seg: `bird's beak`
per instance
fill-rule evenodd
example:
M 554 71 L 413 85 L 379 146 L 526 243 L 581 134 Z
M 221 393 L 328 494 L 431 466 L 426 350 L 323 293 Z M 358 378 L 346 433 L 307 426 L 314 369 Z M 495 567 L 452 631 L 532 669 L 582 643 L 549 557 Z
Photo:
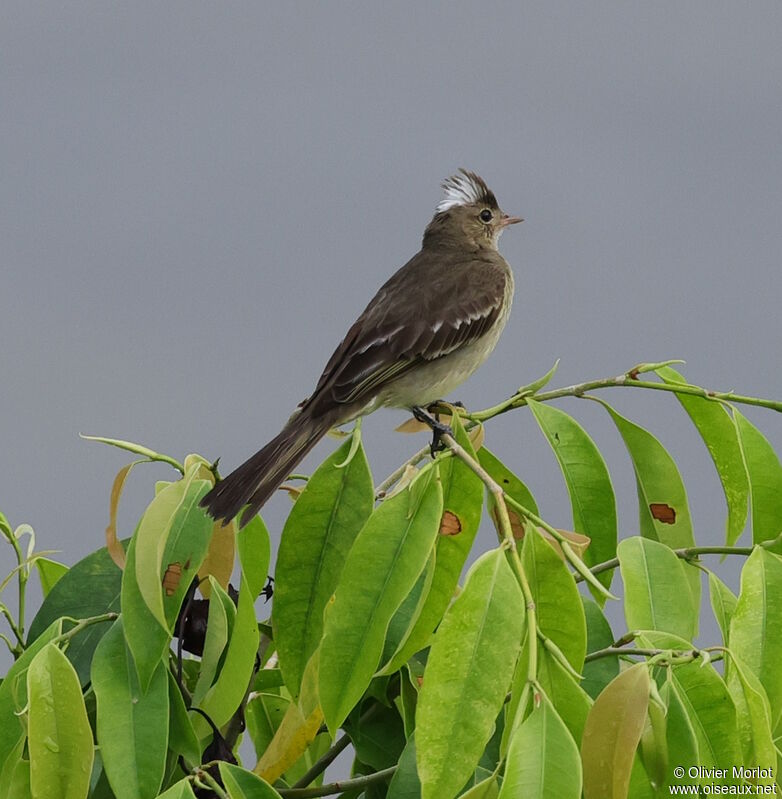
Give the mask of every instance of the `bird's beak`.
M 499 224 L 502 229 L 510 225 L 511 225 L 523 222 L 523 218 L 511 216 L 507 214 L 503 214 Z

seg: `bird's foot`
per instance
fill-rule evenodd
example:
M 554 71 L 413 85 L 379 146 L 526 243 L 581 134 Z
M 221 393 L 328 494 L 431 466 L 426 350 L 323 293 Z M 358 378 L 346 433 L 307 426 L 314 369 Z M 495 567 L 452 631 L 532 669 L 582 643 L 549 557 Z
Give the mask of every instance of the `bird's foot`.
M 436 413 L 434 417 L 425 410 L 419 406 L 413 406 L 411 410 L 416 420 L 425 424 L 431 428 L 433 435 L 430 447 L 430 452 L 433 457 L 445 447 L 441 439 L 443 435 L 453 436 L 454 434 L 451 427 L 439 421 Z

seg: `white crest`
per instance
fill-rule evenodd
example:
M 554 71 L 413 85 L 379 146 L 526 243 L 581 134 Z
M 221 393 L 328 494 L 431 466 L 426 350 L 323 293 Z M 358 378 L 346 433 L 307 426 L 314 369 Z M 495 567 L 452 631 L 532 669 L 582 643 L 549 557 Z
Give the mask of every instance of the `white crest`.
M 493 196 L 483 180 L 474 173 L 461 169 L 459 173 L 448 178 L 441 184 L 445 195 L 436 207 L 436 212 L 440 213 L 448 210 L 456 206 L 465 205 L 481 202 L 489 202 L 493 200 Z

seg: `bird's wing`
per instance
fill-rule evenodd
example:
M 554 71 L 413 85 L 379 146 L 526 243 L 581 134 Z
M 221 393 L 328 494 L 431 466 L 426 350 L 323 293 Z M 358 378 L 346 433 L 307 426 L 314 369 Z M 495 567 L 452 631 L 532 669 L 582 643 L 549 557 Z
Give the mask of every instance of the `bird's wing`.
M 370 400 L 382 386 L 392 381 L 423 361 L 431 361 L 444 356 L 478 339 L 491 328 L 501 313 L 504 301 L 507 277 L 505 271 L 489 261 L 464 260 L 451 265 L 446 275 L 434 281 L 428 280 L 426 266 L 410 262 L 385 285 L 350 330 L 325 369 L 313 397 L 327 393 L 332 401 L 346 404 Z M 420 274 L 420 291 L 411 291 L 410 272 Z

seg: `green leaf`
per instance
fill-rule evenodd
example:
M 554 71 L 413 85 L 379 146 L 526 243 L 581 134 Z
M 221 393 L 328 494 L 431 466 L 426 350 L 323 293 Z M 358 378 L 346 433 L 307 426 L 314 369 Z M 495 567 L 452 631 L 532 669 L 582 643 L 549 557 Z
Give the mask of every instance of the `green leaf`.
M 159 662 L 146 692 L 141 691 L 132 658 L 126 644 L 121 616 L 102 639 L 95 652 L 92 667 L 92 683 L 97 703 L 97 741 L 100 748 L 104 771 L 117 799 L 144 799 L 157 793 L 161 785 L 165 770 L 169 720 L 168 680 L 166 666 Z
M 491 775 L 477 783 L 471 788 L 460 795 L 459 799 L 497 799 L 499 792 L 499 788 L 497 782 L 497 776 L 494 774 Z
M 729 765 L 742 763 L 735 708 L 724 682 L 712 665 L 701 662 L 691 662 L 673 666 L 671 673 L 672 685 L 682 703 L 696 735 L 699 754 L 698 764 L 708 767 L 724 768 Z M 690 645 L 687 641 L 673 635 L 646 630 L 638 639 L 638 646 L 665 649 L 687 649 Z M 715 778 L 712 782 L 733 784 L 730 772 L 725 781 Z
M 592 705 L 592 700 L 570 673 L 566 671 L 563 665 L 539 645 L 538 650 L 538 682 L 573 737 L 577 741 L 581 740 L 585 723 Z M 507 707 L 507 719 L 514 719 L 516 727 L 522 719 L 516 718 L 520 696 L 527 679 L 529 644 L 526 640 L 514 676 L 511 700 Z M 506 751 L 513 725 L 507 723 L 502 748 Z
M 259 644 L 259 632 L 255 615 L 253 598 L 247 580 L 243 577 L 240 584 L 238 604 L 234 625 L 225 653 L 225 658 L 217 680 L 209 689 L 199 705 L 202 711 L 220 728 L 227 723 L 241 703 L 247 691 L 252 676 Z M 193 722 L 194 728 L 200 739 L 210 734 L 211 728 L 200 714 Z
M 711 570 L 708 574 L 709 584 L 710 601 L 715 618 L 721 630 L 724 644 L 728 646 L 730 624 L 737 602 L 737 597 L 724 582 L 717 577 Z
M 133 657 L 142 690 L 146 689 L 158 665 L 168 650 L 171 637 L 167 630 L 163 629 L 147 606 L 140 593 L 136 579 L 136 563 L 135 558 L 136 536 L 130 540 L 126 555 L 126 566 L 122 573 L 121 596 L 121 606 L 125 636 Z
M 536 529 L 528 528 L 522 547 L 521 559 L 532 593 L 536 608 L 538 625 L 541 632 L 556 644 L 576 671 L 580 672 L 586 652 L 586 624 L 583 606 L 574 580 L 563 560 L 558 556 L 553 547 Z M 519 614 L 524 614 L 523 604 L 516 609 Z
M 30 627 L 28 643 L 34 640 L 57 619 L 64 616 L 80 619 L 120 610 L 120 593 L 122 573 L 112 560 L 105 547 L 92 553 L 71 567 L 57 582 L 46 596 Z M 89 681 L 90 667 L 95 647 L 110 627 L 109 623 L 91 625 L 70 641 L 66 655 L 76 669 L 83 685 Z
M 432 551 L 425 567 L 410 592 L 392 617 L 387 630 L 382 656 L 380 662 L 385 664 L 378 673 L 385 675 L 390 674 L 398 670 L 408 658 L 407 648 L 406 644 L 427 600 L 432 583 L 435 570 L 436 546 Z
M 51 643 L 41 649 L 32 660 L 27 673 L 28 711 L 28 744 L 30 755 L 30 780 L 33 797 L 43 799 L 50 797 L 61 799 L 84 799 L 87 795 L 93 758 L 93 739 L 82 694 L 80 681 L 73 666 L 55 644 Z
M 156 461 L 168 463 L 180 472 L 184 474 L 185 469 L 180 463 L 173 458 L 164 454 L 158 453 L 142 445 L 132 442 L 104 437 L 87 435 L 79 433 L 81 439 L 102 443 L 141 455 L 151 461 Z
M 773 773 L 776 766 L 776 753 L 772 731 L 770 706 L 764 689 L 757 677 L 743 663 L 736 653 L 731 653 L 731 667 L 728 674 L 728 689 L 736 707 L 738 726 L 745 767 L 767 770 L 769 777 L 761 777 L 756 781 L 760 784 L 774 784 Z
M 529 510 L 539 516 L 539 511 L 536 501 L 527 487 L 515 474 L 488 449 L 484 445 L 477 454 L 480 464 L 508 495 Z
M 413 733 L 409 738 L 403 751 L 399 758 L 397 770 L 393 774 L 388 790 L 387 799 L 421 799 L 421 785 L 416 766 L 416 758 L 415 737 Z
M 564 723 L 548 700 L 543 696 L 540 703 L 513 733 L 508 753 L 503 782 L 498 799 L 514 799 L 519 796 L 528 799 L 581 799 L 582 773 L 578 748 Z
M 437 538 L 434 554 L 434 569 L 431 584 L 414 625 L 384 668 L 384 673 L 393 673 L 416 652 L 424 648 L 430 641 L 433 631 L 440 622 L 456 591 L 461 573 L 472 546 L 480 524 L 484 492 L 483 483 L 463 461 L 453 456 L 439 461 L 438 466 L 443 490 L 443 515 L 451 521 L 451 529 L 458 526 L 461 532 L 450 535 L 441 534 Z M 465 432 L 459 417 L 455 416 L 452 421 L 455 439 L 472 457 L 476 456 L 469 438 Z
M 528 400 L 527 404 L 552 448 L 561 468 L 567 487 L 571 503 L 574 531 L 590 537 L 590 544 L 585 553 L 584 559 L 589 567 L 615 558 L 617 539 L 617 521 L 615 496 L 606 464 L 598 448 L 583 428 L 568 414 L 552 406 Z M 614 570 L 598 573 L 597 578 L 606 588 L 610 588 Z M 598 600 L 604 603 L 605 597 L 601 594 Z
M 319 466 L 294 504 L 283 530 L 275 572 L 275 592 L 272 618 L 281 667 L 288 688 L 294 696 L 298 695 L 305 664 L 319 644 L 323 633 L 323 611 L 336 587 L 346 559 L 356 537 L 371 513 L 374 503 L 374 490 L 371 475 L 364 450 L 360 443 L 352 458 L 343 467 L 355 439 L 351 436 Z
M 470 568 L 464 589 L 448 610 L 435 636 L 429 656 L 416 712 L 416 737 L 418 749 L 418 768 L 424 799 L 451 799 L 468 780 L 492 734 L 496 717 L 502 706 L 520 646 L 524 625 L 523 600 L 520 588 L 508 564 L 503 550 L 496 549 L 482 555 Z
M 17 742 L 9 754 L 4 765 L 0 769 L 0 795 L 9 799 L 27 799 L 31 796 L 30 781 L 30 761 L 22 758 L 27 738 L 26 733 L 21 733 Z
M 397 763 L 406 744 L 404 729 L 401 717 L 395 708 L 389 708 L 382 705 L 375 705 L 366 719 L 359 718 L 357 722 L 344 725 L 349 734 L 359 761 L 375 770 L 385 769 Z
M 776 453 L 764 435 L 745 417 L 734 407 L 733 415 L 744 457 L 744 461 L 749 478 L 751 505 L 753 542 L 758 543 L 776 538 L 782 531 L 782 466 Z
M 732 651 L 739 653 L 746 667 L 758 677 L 767 694 L 771 709 L 772 727 L 776 727 L 782 713 L 782 627 L 772 621 L 782 617 L 782 558 L 757 546 L 745 563 L 741 575 L 741 589 L 730 625 L 729 644 Z
M 219 770 L 225 787 L 229 794 L 231 799 L 280 799 L 280 794 L 265 781 L 253 773 L 236 765 L 224 761 L 219 763 Z
M 267 582 L 270 560 L 270 540 L 268 531 L 261 517 L 256 514 L 237 534 L 237 545 L 242 573 L 248 582 L 248 587 L 253 598 L 257 598 Z
M 393 615 L 415 583 L 427 562 L 438 531 L 442 514 L 442 489 L 434 468 L 421 472 L 408 488 L 385 501 L 369 518 L 359 534 L 347 558 L 339 584 L 327 610 L 320 652 L 319 691 L 323 713 L 330 731 L 334 733 L 363 694 L 378 666 L 388 625 Z
M 720 402 L 696 396 L 676 393 L 676 397 L 690 417 L 701 436 L 711 456 L 722 484 L 728 511 L 726 522 L 726 544 L 730 546 L 739 538 L 746 524 L 748 512 L 749 484 L 736 428 L 724 405 Z M 656 369 L 657 374 L 668 384 L 686 383 L 684 377 L 670 366 Z
M 222 657 L 233 627 L 236 614 L 236 609 L 231 599 L 213 577 L 209 577 L 211 588 L 207 624 L 200 669 L 197 683 L 192 695 L 192 705 L 198 707 L 215 680 Z
M 261 757 L 266 750 L 280 725 L 291 702 L 288 698 L 276 694 L 264 693 L 255 693 L 246 705 L 245 714 L 247 729 L 254 746 L 257 758 Z
M 68 567 L 61 563 L 44 557 L 39 557 L 35 559 L 35 564 L 40 578 L 43 596 L 46 597 L 54 586 L 68 571 Z
M 26 672 L 35 656 L 53 639 L 62 633 L 63 619 L 58 619 L 51 622 L 47 628 L 40 631 L 17 660 L 10 667 L 0 685 L 0 770 L 18 742 L 19 736 L 24 734 L 26 730 L 22 723 L 22 710 L 27 706 L 27 691 Z
M 581 672 L 585 678 L 580 685 L 592 699 L 596 698 L 599 694 L 619 673 L 619 660 L 617 656 L 608 656 L 584 663 Z M 608 621 L 599 606 L 593 601 L 582 597 L 584 607 L 587 629 L 587 654 L 612 646 L 615 639 Z
M 692 604 L 688 581 L 682 561 L 665 545 L 652 540 L 635 536 L 622 541 L 617 549 L 621 573 L 625 588 L 625 616 L 629 630 L 648 629 L 671 633 L 689 641 L 694 638 L 698 611 Z
M 659 791 L 665 786 L 668 762 L 668 755 L 665 710 L 658 701 L 652 701 L 650 696 L 647 714 L 638 752 L 639 758 L 643 767 L 640 771 L 645 771 L 650 786 Z
M 201 751 L 199 743 L 191 722 L 179 687 L 173 674 L 168 670 L 169 723 L 168 747 L 174 754 L 183 756 L 188 763 L 195 765 L 201 763 Z
M 206 555 L 214 523 L 197 504 L 210 486 L 207 480 L 197 479 L 198 468 L 196 464 L 189 470 L 184 478 L 168 486 L 156 495 L 143 514 L 134 537 L 135 545 L 135 571 L 139 592 L 158 623 L 171 632 L 188 587 Z
M 644 726 L 649 698 L 649 670 L 645 663 L 638 663 L 619 674 L 597 698 L 587 719 L 581 744 L 585 799 L 626 799 L 628 791 L 635 753 Z
M 195 795 L 190 784 L 190 781 L 186 779 L 182 779 L 173 786 L 157 797 L 157 799 L 196 799 Z
M 688 771 L 689 767 L 698 763 L 698 745 L 695 731 L 683 703 L 671 682 L 665 682 L 660 691 L 660 695 L 667 707 L 666 718 L 666 742 L 669 755 L 666 776 L 666 785 L 698 785 L 698 780 L 689 778 Z M 683 769 L 683 776 L 679 776 L 673 771 L 677 768 Z
M 622 437 L 634 466 L 639 502 L 639 516 L 640 532 L 643 537 L 662 543 L 673 549 L 695 546 L 692 525 L 685 487 L 673 458 L 656 438 L 646 430 L 623 417 L 601 399 L 593 398 L 606 408 Z M 683 563 L 690 588 L 694 607 L 700 608 L 700 572 L 695 566 Z

